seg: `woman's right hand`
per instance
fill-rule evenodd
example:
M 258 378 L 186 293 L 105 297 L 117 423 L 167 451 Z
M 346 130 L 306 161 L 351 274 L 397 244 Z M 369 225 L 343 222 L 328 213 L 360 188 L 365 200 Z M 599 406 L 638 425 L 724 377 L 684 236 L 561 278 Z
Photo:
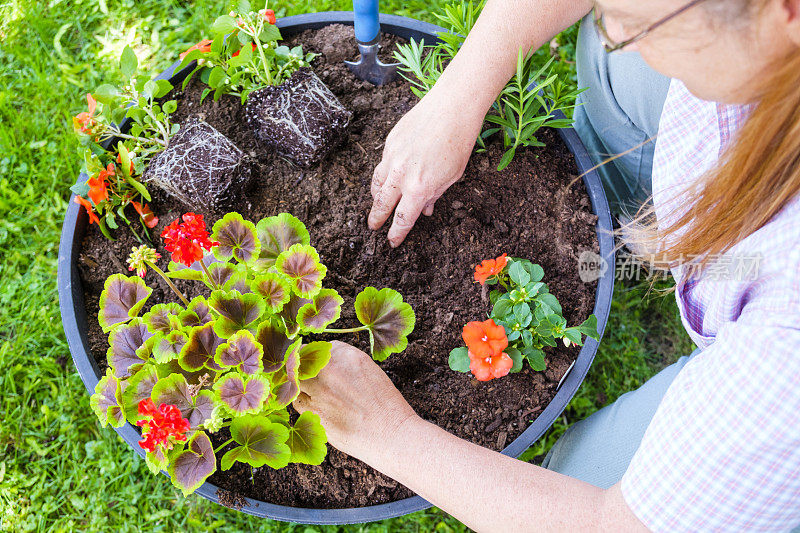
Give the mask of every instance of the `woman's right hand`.
M 437 85 L 398 122 L 387 137 L 381 161 L 375 169 L 371 188 L 373 204 L 368 220 L 369 228 L 378 230 L 395 210 L 394 217 L 388 235 L 389 242 L 392 247 L 400 245 L 414 225 L 420 214 L 431 215 L 436 201 L 448 188 L 462 176 L 482 125 L 485 111 L 474 104 L 461 105 L 452 90 Z

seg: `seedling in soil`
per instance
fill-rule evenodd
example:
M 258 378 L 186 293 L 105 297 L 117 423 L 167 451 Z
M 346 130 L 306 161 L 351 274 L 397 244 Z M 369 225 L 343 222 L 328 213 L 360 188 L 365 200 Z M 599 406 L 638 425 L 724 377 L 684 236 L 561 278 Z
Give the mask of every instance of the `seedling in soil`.
M 485 151 L 485 141 L 497 133 L 501 133 L 505 151 L 498 165 L 498 170 L 504 169 L 513 159 L 520 146 L 544 146 L 534 135 L 541 127 L 562 128 L 570 127 L 573 121 L 555 118 L 557 110 L 569 113 L 575 106 L 575 99 L 581 91 L 572 88 L 552 73 L 553 58 L 538 69 L 532 50 L 527 54 L 520 48 L 515 74 L 503 89 L 487 114 L 485 120 L 489 127 L 484 128 L 477 140 L 478 151 Z M 408 44 L 400 45 L 393 55 L 401 64 L 401 75 L 410 82 L 412 92 L 421 99 L 432 88 L 449 62 L 454 58 L 475 23 L 484 4 L 482 0 L 476 7 L 472 2 L 460 2 L 445 6 L 444 14 L 434 14 L 448 31 L 437 33 L 441 41 L 435 45 L 425 45 L 424 41 L 417 42 L 412 39 Z
M 290 463 L 321 464 L 327 452 L 326 435 L 317 415 L 308 411 L 293 420 L 287 408 L 299 395 L 301 381 L 316 377 L 331 358 L 331 342 L 308 339 L 309 334 L 368 332 L 373 358 L 381 360 L 404 349 L 415 322 L 413 310 L 395 290 L 368 287 L 356 297 L 355 307 L 360 326 L 336 330 L 330 327 L 339 317 L 343 300 L 335 290 L 322 287 L 328 269 L 321 263 L 305 226 L 287 212 L 252 223 L 231 212 L 215 223 L 210 236 L 202 216 L 187 212 L 161 233 L 172 259 L 166 273 L 157 266 L 158 254 L 145 247 L 135 249 L 128 263 L 141 277 L 116 274 L 107 279 L 100 301 L 99 324 L 109 333 L 108 370 L 98 384 L 90 402 L 102 425 L 122 426 L 126 420 L 144 428 L 141 446 L 147 450 L 146 462 L 151 471 L 167 470 L 173 484 L 187 494 L 196 490 L 218 467 L 228 471 L 237 461 L 256 467 L 282 468 Z M 151 291 L 143 279 L 149 269 L 159 274 L 174 291 L 179 301 L 157 304 L 141 315 Z M 211 290 L 210 296 L 186 297 L 171 281 L 177 279 L 194 280 Z M 231 436 L 214 448 L 210 435 L 227 428 Z M 218 466 L 215 454 L 224 452 Z
M 543 281 L 544 273 L 542 267 L 525 259 L 512 259 L 503 254 L 495 259 L 487 259 L 475 268 L 474 280 L 482 285 L 496 285 L 504 290 L 493 289 L 488 296 L 493 307 L 488 320 L 481 322 L 470 322 L 463 327 L 462 338 L 467 346 L 453 349 L 449 357 L 450 369 L 462 372 L 471 371 L 479 381 L 485 381 L 521 371 L 525 359 L 534 371 L 543 371 L 546 367 L 544 347 L 556 347 L 559 338 L 566 346 L 583 344 L 583 335 L 599 340 L 596 317 L 592 315 L 578 326 L 568 327 L 558 300 Z

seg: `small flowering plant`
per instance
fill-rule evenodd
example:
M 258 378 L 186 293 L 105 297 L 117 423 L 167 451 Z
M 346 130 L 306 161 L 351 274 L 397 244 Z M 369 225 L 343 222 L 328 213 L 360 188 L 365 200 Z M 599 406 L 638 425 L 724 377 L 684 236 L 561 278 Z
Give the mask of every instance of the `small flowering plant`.
M 317 415 L 309 411 L 293 419 L 287 409 L 299 394 L 301 381 L 315 377 L 331 358 L 331 343 L 307 338 L 311 334 L 368 332 L 372 355 L 378 361 L 404 349 L 415 322 L 414 312 L 397 291 L 367 287 L 355 298 L 355 312 L 362 325 L 339 330 L 330 327 L 339 317 L 343 300 L 334 289 L 322 287 L 327 270 L 310 244 L 310 235 L 301 221 L 285 212 L 254 224 L 231 212 L 216 222 L 210 235 L 201 214 L 187 213 L 165 228 L 161 236 L 172 259 L 166 273 L 156 265 L 160 255 L 145 246 L 135 247 L 127 263 L 139 276 L 111 275 L 100 297 L 99 323 L 109 335 L 108 370 L 96 387 L 90 402 L 102 425 L 122 426 L 127 420 L 143 428 L 140 444 L 146 451 L 146 462 L 151 471 L 168 470 L 172 483 L 186 494 L 194 491 L 219 467 L 226 471 L 239 461 L 257 467 L 283 468 L 290 463 L 320 464 L 326 455 L 326 434 Z M 162 277 L 177 296 L 178 301 L 153 305 L 142 314 L 151 290 L 143 280 L 149 269 Z M 174 279 L 192 280 L 211 291 L 209 296 L 197 295 L 190 299 L 173 284 Z M 228 427 L 230 438 L 213 447 L 210 435 Z
M 316 55 L 311 53 L 304 54 L 301 45 L 291 48 L 277 43 L 283 39 L 277 25 L 274 11 L 268 8 L 268 0 L 261 10 L 253 11 L 249 0 L 238 0 L 229 14 L 218 17 L 211 28 L 214 38 L 201 41 L 181 55 L 182 61 L 179 68 L 183 68 L 196 60 L 198 65 L 184 81 L 184 87 L 198 70 L 202 81 L 208 85 L 201 95 L 201 101 L 213 92 L 213 99 L 217 100 L 224 94 L 239 96 L 243 105 L 251 92 L 266 86 L 278 85 L 289 78 L 299 68 L 308 66 Z
M 592 315 L 579 326 L 569 327 L 562 314 L 562 307 L 543 281 L 544 273 L 542 267 L 527 260 L 508 258 L 505 253 L 496 258 L 485 260 L 475 268 L 474 280 L 482 285 L 499 286 L 489 294 L 492 310 L 485 322 L 471 321 L 463 327 L 462 336 L 466 346 L 453 349 L 449 357 L 450 369 L 462 372 L 470 372 L 481 382 L 505 376 L 510 372 L 520 372 L 526 359 L 533 370 L 541 371 L 546 368 L 544 348 L 556 346 L 559 338 L 566 346 L 583 344 L 583 335 L 599 340 L 596 317 Z

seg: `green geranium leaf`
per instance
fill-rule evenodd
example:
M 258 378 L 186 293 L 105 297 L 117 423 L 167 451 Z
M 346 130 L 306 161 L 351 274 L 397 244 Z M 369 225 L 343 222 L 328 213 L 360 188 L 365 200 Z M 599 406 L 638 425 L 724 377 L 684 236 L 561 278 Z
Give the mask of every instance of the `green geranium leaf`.
M 515 348 L 509 347 L 504 351 L 513 361 L 513 365 L 509 372 L 516 373 L 522 370 L 524 358 L 521 351 Z
M 211 418 L 214 407 L 214 396 L 210 390 L 200 390 L 194 396 L 185 376 L 181 374 L 174 373 L 161 379 L 154 385 L 150 397 L 156 405 L 164 404 L 175 405 L 181 412 L 181 416 L 189 421 L 191 428 L 197 428 Z
M 286 442 L 289 436 L 289 429 L 283 424 L 272 422 L 267 416 L 234 417 L 230 427 L 231 434 L 235 441 L 240 445 L 226 453 L 221 460 L 221 466 L 223 470 L 228 470 L 237 461 L 246 463 L 256 468 L 266 465 L 277 470 L 288 465 L 292 453 Z
M 141 400 L 151 397 L 152 389 L 158 381 L 160 377 L 156 366 L 152 364 L 145 364 L 142 368 L 126 381 L 126 385 L 122 394 L 122 404 L 127 420 L 134 424 L 138 419 L 138 405 Z
M 264 270 L 273 265 L 280 254 L 296 244 L 310 245 L 310 235 L 304 224 L 298 219 L 286 212 L 279 215 L 262 219 L 256 226 L 257 237 L 261 244 L 261 251 L 257 265 Z
M 312 300 L 298 296 L 292 292 L 289 302 L 286 303 L 278 315 L 278 317 L 284 326 L 287 336 L 293 337 L 297 334 L 299 327 L 297 320 L 300 309 L 305 305 L 312 302 Z
M 191 329 L 188 340 L 181 350 L 178 356 L 178 361 L 181 367 L 186 370 L 192 372 L 199 371 L 205 367 L 214 370 L 220 370 L 219 366 L 213 361 L 218 347 L 225 341 L 215 334 L 215 322 L 213 321 L 204 325 L 195 327 Z
M 137 318 L 127 324 L 119 327 L 112 332 L 109 337 L 109 348 L 107 352 L 107 361 L 115 376 L 120 379 L 128 378 L 141 367 L 151 354 L 152 347 L 147 345 L 147 341 L 152 335 L 144 324 L 141 319 Z
M 204 277 L 204 273 L 200 261 L 195 261 L 189 268 L 182 264 L 171 261 L 168 265 L 168 271 L 167 276 L 172 279 L 180 279 L 196 281 L 201 281 Z M 213 264 L 218 262 L 216 258 L 213 254 L 206 254 L 202 260 L 208 269 Z
M 531 367 L 534 371 L 541 371 L 545 370 L 546 366 L 545 360 L 545 356 L 544 352 L 540 349 L 532 347 L 527 347 L 523 349 L 522 354 L 529 363 Z
M 284 333 L 281 327 L 274 320 L 266 320 L 260 324 L 257 330 L 256 337 L 257 342 L 261 345 L 263 352 L 262 358 L 263 372 L 267 373 L 271 373 L 275 372 L 283 366 L 286 360 L 287 351 L 292 346 L 293 342 Z
M 542 308 L 546 316 L 553 314 L 562 315 L 562 308 L 556 297 L 551 293 L 547 292 L 536 296 L 536 300 Z
M 315 465 L 321 464 L 327 453 L 327 438 L 325 430 L 320 422 L 319 416 L 312 412 L 307 411 L 302 413 L 289 431 L 287 443 L 291 451 L 291 462 Z
M 520 262 L 523 267 L 528 273 L 530 277 L 530 282 L 540 282 L 544 276 L 544 272 L 543 268 L 539 265 L 526 260 Z
M 255 338 L 249 331 L 244 330 L 238 332 L 231 336 L 225 344 L 220 345 L 217 349 L 215 356 L 215 361 L 221 368 L 234 368 L 244 374 L 249 375 L 260 374 L 263 370 L 263 365 L 262 361 L 263 351 L 262 346 L 257 342 Z
M 305 304 L 299 309 L 297 317 L 297 322 L 301 330 L 305 333 L 322 333 L 327 326 L 338 320 L 344 299 L 333 289 L 321 289 L 317 294 L 313 296 L 312 302 Z
M 330 359 L 332 346 L 330 342 L 322 341 L 316 341 L 302 346 L 298 354 L 300 361 L 298 375 L 300 380 L 310 379 L 317 376 L 322 369 L 327 365 Z
M 181 327 L 188 331 L 192 328 L 207 324 L 214 319 L 209 305 L 206 299 L 200 295 L 191 300 L 188 307 L 178 315 L 178 321 Z
M 262 298 L 252 293 L 242 294 L 237 291 L 213 291 L 208 301 L 209 306 L 220 315 L 214 322 L 214 330 L 221 338 L 228 338 L 238 331 L 248 329 L 255 328 L 265 308 L 265 304 Z
M 396 291 L 386 288 L 379 290 L 373 287 L 367 287 L 356 297 L 355 304 L 356 315 L 360 322 L 369 328 L 372 357 L 378 361 L 385 360 L 390 354 L 402 352 L 407 345 L 407 335 L 412 332 L 415 324 L 415 315 L 410 305 L 404 302 L 401 295 Z
M 153 474 L 157 474 L 168 469 L 169 460 L 163 449 L 163 446 L 157 446 L 153 452 L 147 452 L 145 456 L 145 461 L 148 468 Z
M 106 374 L 99 381 L 95 388 L 95 392 L 90 399 L 90 405 L 100 421 L 102 428 L 109 424 L 113 427 L 121 427 L 125 422 L 125 415 L 123 411 L 120 387 L 119 381 L 112 373 L 111 369 L 107 369 Z
M 507 316 L 512 309 L 514 305 L 512 301 L 509 296 L 505 294 L 497 300 L 495 304 L 491 313 L 492 317 L 501 319 Z
M 148 341 L 152 343 L 152 356 L 156 363 L 161 364 L 177 359 L 182 349 L 188 341 L 188 337 L 184 332 L 175 330 L 165 335 L 161 334 L 155 336 Z
M 520 286 L 524 286 L 528 284 L 531 280 L 530 274 L 528 272 L 524 267 L 520 261 L 514 261 L 509 268 L 509 275 L 511 280 L 516 284 Z
M 259 295 L 264 299 L 267 306 L 272 313 L 279 313 L 290 299 L 291 295 L 291 285 L 283 276 L 277 273 L 267 273 L 256 277 L 249 282 L 249 287 L 252 292 Z
M 256 228 L 252 222 L 244 220 L 240 214 L 231 211 L 214 224 L 211 240 L 221 243 L 213 248 L 214 256 L 221 260 L 228 260 L 232 257 L 242 263 L 249 263 L 259 257 L 261 246 L 256 234 Z
M 452 370 L 465 373 L 470 371 L 470 362 L 468 347 L 458 347 L 450 351 L 448 362 L 451 369 Z
M 271 406 L 275 408 L 282 408 L 287 406 L 296 399 L 300 392 L 299 383 L 299 371 L 300 363 L 299 352 L 301 341 L 299 338 L 286 352 L 285 364 L 272 375 L 272 385 Z
M 176 329 L 177 323 L 176 319 L 183 309 L 178 303 L 162 303 L 155 305 L 146 313 L 141 317 L 151 334 L 161 333 L 165 335 Z
M 319 262 L 319 256 L 316 250 L 309 245 L 295 244 L 278 256 L 275 263 L 275 268 L 289 279 L 293 290 L 296 294 L 304 298 L 309 298 L 319 292 L 324 278 L 327 272 L 327 268 Z
M 214 386 L 215 398 L 235 417 L 250 413 L 258 413 L 263 407 L 269 395 L 270 389 L 269 381 L 261 375 L 246 375 L 235 372 L 231 372 L 223 376 Z
M 209 288 L 214 289 L 218 289 L 226 286 L 226 285 L 237 272 L 235 265 L 224 262 L 218 262 L 212 264 L 207 268 L 210 275 L 210 283 L 206 283 Z
M 137 316 L 152 292 L 151 288 L 147 287 L 142 279 L 137 276 L 128 277 L 122 274 L 114 274 L 106 279 L 99 301 L 100 309 L 98 316 L 99 322 L 104 332 L 108 332 L 119 324 L 124 323 Z
M 192 435 L 183 451 L 175 455 L 170 464 L 168 470 L 172 483 L 183 492 L 184 496 L 197 490 L 216 469 L 216 461 L 213 448 L 209 437 L 201 430 Z

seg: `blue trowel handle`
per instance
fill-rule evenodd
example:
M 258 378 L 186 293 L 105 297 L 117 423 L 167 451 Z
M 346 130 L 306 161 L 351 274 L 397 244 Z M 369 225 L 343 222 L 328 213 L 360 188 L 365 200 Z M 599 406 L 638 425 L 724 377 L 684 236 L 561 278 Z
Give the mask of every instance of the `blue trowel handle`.
M 378 37 L 380 29 L 378 12 L 379 14 L 378 0 L 353 0 L 354 20 L 355 38 L 361 43 L 370 44 Z

